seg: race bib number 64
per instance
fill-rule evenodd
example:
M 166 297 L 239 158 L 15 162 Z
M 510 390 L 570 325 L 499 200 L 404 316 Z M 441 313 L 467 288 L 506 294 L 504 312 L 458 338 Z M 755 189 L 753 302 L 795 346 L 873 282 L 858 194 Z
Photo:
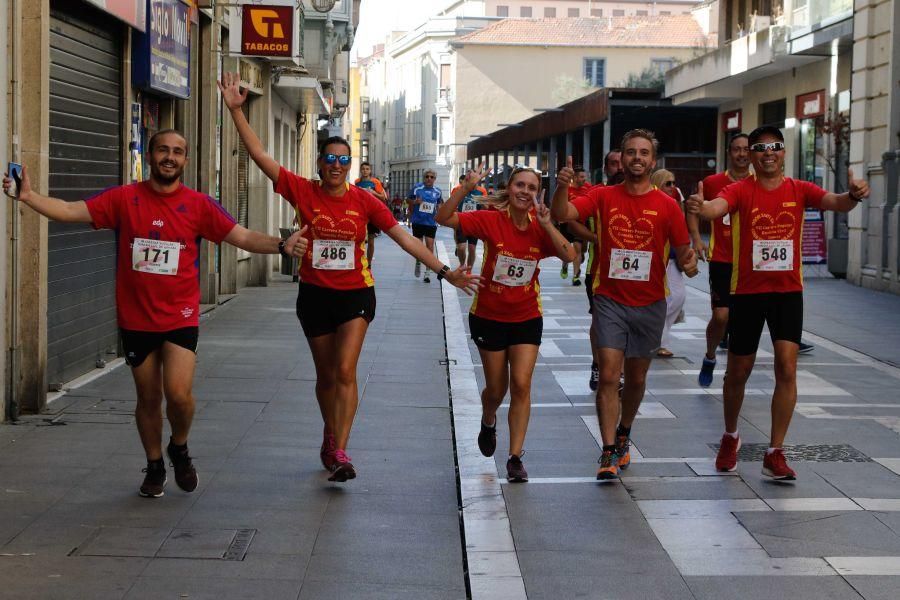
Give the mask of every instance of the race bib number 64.
M 177 242 L 165 241 L 142 238 L 134 238 L 132 245 L 132 261 L 133 269 L 140 272 L 163 275 L 176 275 L 178 271 L 181 244 Z
M 643 251 L 617 248 L 613 248 L 611 252 L 608 276 L 613 279 L 637 281 L 648 281 L 650 276 L 650 271 L 653 255 L 652 251 Z

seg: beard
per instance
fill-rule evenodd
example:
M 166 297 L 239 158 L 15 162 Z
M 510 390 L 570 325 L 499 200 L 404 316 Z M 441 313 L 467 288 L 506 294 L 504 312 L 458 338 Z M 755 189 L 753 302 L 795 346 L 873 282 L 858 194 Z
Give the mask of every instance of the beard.
M 607 185 L 615 185 L 619 184 L 623 182 L 625 178 L 624 173 L 621 169 L 618 172 L 611 176 L 607 176 Z
M 183 166 L 175 171 L 173 175 L 164 175 L 161 171 L 160 167 L 156 164 L 151 164 L 151 178 L 160 183 L 165 185 L 169 185 L 178 181 L 182 177 L 184 169 Z

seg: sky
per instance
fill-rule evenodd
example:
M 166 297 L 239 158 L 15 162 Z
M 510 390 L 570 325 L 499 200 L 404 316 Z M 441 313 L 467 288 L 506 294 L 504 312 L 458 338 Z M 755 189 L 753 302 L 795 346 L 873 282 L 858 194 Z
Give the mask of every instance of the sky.
M 450 3 L 450 0 L 363 0 L 361 5 L 359 26 L 356 33 L 352 56 L 368 56 L 375 44 L 382 43 L 387 35 L 392 31 L 404 31 L 410 29 L 425 20 L 427 16 L 436 10 Z

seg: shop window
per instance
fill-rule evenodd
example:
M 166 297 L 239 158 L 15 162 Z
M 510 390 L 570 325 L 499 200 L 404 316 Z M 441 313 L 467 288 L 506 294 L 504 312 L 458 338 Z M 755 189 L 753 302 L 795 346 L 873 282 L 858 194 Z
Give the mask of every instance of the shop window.
M 812 182 L 823 188 L 826 169 L 824 137 L 822 131 L 824 124 L 824 116 L 818 116 L 800 120 L 799 169 L 799 179 Z
M 780 129 L 784 128 L 786 115 L 786 98 L 778 100 L 759 104 L 760 125 L 774 126 Z

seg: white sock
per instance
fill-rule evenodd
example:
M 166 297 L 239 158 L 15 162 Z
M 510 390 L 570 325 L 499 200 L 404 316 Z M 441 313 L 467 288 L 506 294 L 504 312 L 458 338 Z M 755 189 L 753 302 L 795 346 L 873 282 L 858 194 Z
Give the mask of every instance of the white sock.
M 725 431 L 725 435 L 727 435 L 733 438 L 734 439 L 738 439 L 739 435 L 737 429 L 734 433 Z
M 769 455 L 773 453 L 777 450 L 781 450 L 781 448 L 769 447 L 766 452 L 767 455 Z

